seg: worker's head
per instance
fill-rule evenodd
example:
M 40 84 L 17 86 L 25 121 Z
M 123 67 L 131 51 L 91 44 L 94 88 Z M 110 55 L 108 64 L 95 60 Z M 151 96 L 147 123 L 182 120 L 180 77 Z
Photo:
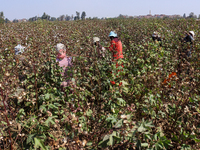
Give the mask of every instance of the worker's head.
M 60 43 L 59 42 L 56 46 L 57 57 L 60 58 L 64 58 L 66 55 L 66 48 L 64 44 Z
M 25 47 L 19 44 L 14 48 L 15 50 L 15 55 L 21 55 L 24 51 Z
M 99 37 L 93 37 L 93 41 L 95 46 L 99 45 L 100 39 Z
M 154 31 L 152 35 L 152 38 L 154 42 L 158 41 L 159 38 L 161 38 L 160 34 L 158 32 Z
M 154 36 L 154 38 L 158 36 L 158 32 L 156 32 L 154 31 L 152 35 L 153 38 Z
M 189 33 L 194 39 L 195 33 L 194 35 L 194 31 L 189 31 Z
M 118 34 L 113 31 L 111 31 L 109 35 L 109 36 L 112 41 L 113 39 L 119 37 L 116 35 Z
M 21 60 L 22 62 L 25 58 L 25 56 L 23 55 L 25 47 L 20 44 L 19 44 L 14 48 L 15 52 L 15 57 L 17 61 Z

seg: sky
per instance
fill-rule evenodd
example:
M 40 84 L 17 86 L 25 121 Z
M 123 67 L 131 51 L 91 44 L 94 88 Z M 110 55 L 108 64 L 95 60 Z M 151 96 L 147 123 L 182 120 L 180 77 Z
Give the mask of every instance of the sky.
M 150 9 L 152 15 L 159 14 L 173 15 L 176 14 L 183 16 L 184 12 L 188 16 L 193 11 L 195 15 L 199 16 L 200 12 L 200 0 L 0 0 L 0 12 L 3 11 L 5 18 L 8 18 L 10 20 L 17 19 L 21 19 L 25 18 L 28 19 L 35 16 L 42 16 L 44 12 L 52 17 L 58 17 L 62 15 L 67 15 L 71 16 L 71 15 L 75 16 L 77 10 L 81 14 L 84 10 L 86 13 L 86 18 L 91 17 L 96 17 L 100 18 L 105 17 L 116 17 L 120 14 L 131 16 L 145 15 L 149 14 Z

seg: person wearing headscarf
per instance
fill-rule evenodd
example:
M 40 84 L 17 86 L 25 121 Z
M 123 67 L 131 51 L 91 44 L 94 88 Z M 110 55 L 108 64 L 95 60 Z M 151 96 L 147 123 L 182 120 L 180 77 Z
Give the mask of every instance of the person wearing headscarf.
M 195 34 L 194 31 L 192 31 L 186 32 L 185 30 L 185 36 L 183 40 L 184 43 L 190 43 L 190 45 L 191 45 L 189 50 L 186 50 L 186 53 L 187 57 L 191 57 L 192 46 L 193 44 Z
M 18 66 L 19 65 L 21 66 L 19 71 L 18 72 L 19 75 L 18 75 L 20 82 L 23 82 L 26 78 L 26 74 L 24 74 L 24 71 L 26 71 L 25 68 L 29 66 L 28 65 L 27 60 L 26 60 L 24 55 L 25 49 L 27 47 L 20 45 L 22 44 L 18 44 L 18 45 L 14 47 L 15 53 L 15 60 Z
M 100 58 L 105 57 L 105 49 L 100 43 L 100 38 L 98 37 L 93 37 L 93 41 L 94 45 L 96 47 L 96 51 L 99 59 Z
M 162 42 L 161 44 L 162 41 L 161 36 L 158 32 L 154 31 L 156 32 L 153 32 L 152 37 L 152 41 L 153 39 L 154 43 L 160 42 L 160 46 L 162 46 Z
M 60 67 L 64 68 L 63 69 L 63 73 L 62 71 L 61 74 L 63 77 L 68 77 L 73 75 L 71 73 L 69 76 L 68 71 L 69 67 L 72 67 L 72 57 L 68 57 L 66 54 L 66 46 L 64 44 L 60 43 L 59 42 L 56 46 L 56 62 L 58 62 Z M 71 80 L 66 80 L 68 81 L 63 81 L 61 84 L 62 87 L 65 87 L 69 85 L 70 81 Z
M 117 61 L 124 58 L 123 53 L 122 43 L 120 39 L 118 37 L 117 33 L 116 33 L 113 31 L 112 30 L 109 34 L 110 40 L 110 46 L 107 48 L 111 51 L 112 55 L 112 61 L 116 63 L 116 68 L 120 67 L 121 65 L 122 69 L 124 67 L 123 63 L 118 64 L 120 63 Z M 110 81 L 114 86 L 115 82 L 116 81 Z M 120 87 L 122 84 L 122 82 L 120 82 L 119 85 Z M 123 69 L 122 70 L 118 70 L 118 72 L 122 71 Z
M 113 60 L 113 61 L 124 58 L 123 53 L 122 44 L 121 40 L 119 40 L 117 33 L 116 33 L 113 31 L 111 31 L 109 35 L 110 39 L 110 45 L 108 49 L 112 52 Z

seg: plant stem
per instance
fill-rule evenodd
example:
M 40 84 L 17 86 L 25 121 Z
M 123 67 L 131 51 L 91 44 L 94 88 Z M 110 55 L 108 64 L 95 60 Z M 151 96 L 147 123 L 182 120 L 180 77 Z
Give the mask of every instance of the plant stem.
M 7 102 L 7 97 L 8 93 L 6 91 L 6 98 L 5 99 L 3 98 L 3 102 L 5 111 L 6 116 L 5 114 L 7 124 L 9 128 L 10 125 L 8 119 L 6 108 L 5 103 L 6 100 Z M 10 130 L 8 127 L 8 131 L 10 137 L 11 147 L 10 145 L 11 150 L 13 150 L 12 144 L 12 140 Z M 1 96 L 3 97 L 4 96 L 3 93 L 2 87 L 1 89 Z

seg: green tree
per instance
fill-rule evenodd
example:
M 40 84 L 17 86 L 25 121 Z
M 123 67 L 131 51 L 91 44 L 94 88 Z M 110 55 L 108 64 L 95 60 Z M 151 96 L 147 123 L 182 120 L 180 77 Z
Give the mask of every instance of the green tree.
M 4 19 L 4 13 L 2 12 L 0 12 L 0 17 Z
M 4 23 L 4 13 L 2 12 L 0 12 L 0 23 Z
M 55 17 L 51 17 L 50 21 L 56 21 L 57 19 Z
M 9 23 L 10 21 L 7 17 L 5 20 L 5 23 Z
M 86 14 L 84 10 L 81 15 L 81 19 L 84 20 L 85 20 Z
M 70 16 L 66 15 L 65 18 L 66 21 L 68 21 L 72 18 Z
M 75 15 L 74 20 L 80 20 L 80 12 L 76 11 L 76 17 Z
M 192 12 L 191 12 L 188 17 L 189 18 L 197 18 L 197 16 Z
M 19 22 L 16 18 L 15 20 L 14 18 L 13 23 L 15 23 Z
M 50 16 L 48 15 L 44 12 L 41 18 L 41 19 L 46 20 L 50 20 Z

